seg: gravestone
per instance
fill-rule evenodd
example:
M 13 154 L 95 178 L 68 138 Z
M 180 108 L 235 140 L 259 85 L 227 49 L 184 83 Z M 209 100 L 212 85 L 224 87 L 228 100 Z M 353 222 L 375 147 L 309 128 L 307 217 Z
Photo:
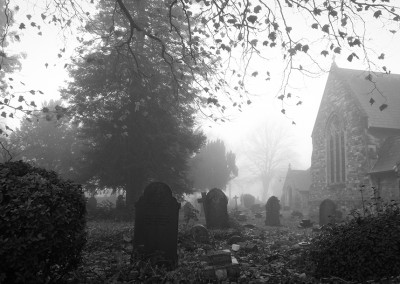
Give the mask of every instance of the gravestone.
M 270 226 L 280 226 L 280 203 L 278 198 L 274 196 L 271 196 L 268 200 L 266 204 L 266 216 L 265 225 Z
M 200 224 L 197 224 L 193 226 L 190 231 L 195 242 L 200 243 L 209 243 L 209 235 L 208 231 L 204 226 Z
M 206 223 L 207 228 L 218 229 L 229 228 L 228 221 L 228 214 L 227 209 L 228 199 L 221 189 L 217 189 L 219 188 L 214 188 L 209 191 L 205 197 L 204 206 L 205 211 Z
M 172 195 L 172 191 L 167 184 L 159 182 L 153 182 L 146 187 L 143 194 L 136 204 L 136 209 L 134 233 L 134 248 L 144 253 L 145 257 L 149 258 L 153 265 L 162 264 L 172 270 L 177 264 L 178 258 L 177 251 L 178 221 L 180 205 Z
M 319 222 L 320 226 L 325 225 L 329 223 L 334 223 L 335 221 L 336 209 L 336 205 L 333 201 L 329 199 L 326 199 L 321 202 L 319 210 Z

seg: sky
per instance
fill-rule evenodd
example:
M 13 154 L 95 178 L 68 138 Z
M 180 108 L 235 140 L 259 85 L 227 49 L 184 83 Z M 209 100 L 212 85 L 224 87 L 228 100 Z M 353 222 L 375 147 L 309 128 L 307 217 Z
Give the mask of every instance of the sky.
M 253 103 L 243 108 L 243 112 L 235 112 L 229 121 L 222 123 L 216 123 L 206 119 L 200 119 L 203 130 L 209 139 L 223 139 L 228 149 L 233 151 L 237 155 L 239 170 L 238 182 L 233 181 L 232 194 L 238 194 L 249 192 L 258 196 L 260 184 L 254 184 L 248 187 L 240 185 L 240 179 L 246 179 L 246 169 L 242 168 L 246 164 L 241 162 L 246 154 L 245 145 L 259 127 L 269 122 L 288 129 L 288 134 L 295 142 L 295 150 L 297 154 L 290 163 L 294 169 L 305 169 L 310 168 L 312 148 L 311 134 L 323 92 L 328 73 L 321 73 L 318 78 L 299 77 L 291 84 L 296 90 L 295 95 L 299 96 L 303 103 L 298 107 L 294 106 L 287 108 L 287 116 L 281 113 L 281 101 L 277 99 L 281 75 L 279 71 L 283 68 L 280 59 L 276 57 L 267 61 L 256 61 L 250 66 L 250 70 L 266 69 L 275 71 L 272 75 L 270 82 L 266 82 L 263 78 L 250 78 L 247 82 L 246 87 L 251 93 L 250 98 Z M 22 62 L 23 69 L 16 76 L 17 80 L 24 82 L 25 86 L 20 84 L 18 88 L 22 90 L 31 89 L 39 89 L 44 92 L 39 101 L 59 98 L 59 89 L 64 86 L 68 77 L 64 66 L 75 47 L 76 42 L 73 34 L 62 34 L 56 29 L 49 25 L 41 25 L 42 37 L 37 34 L 38 30 L 28 27 L 21 38 L 21 42 L 10 47 L 12 51 L 17 53 L 22 52 L 26 55 Z M 400 58 L 398 54 L 400 47 L 400 36 L 396 34 L 381 34 L 382 26 L 377 25 L 372 27 L 372 34 L 379 39 L 374 42 L 378 50 L 384 51 L 388 62 L 388 68 L 394 73 L 400 73 Z M 31 19 L 41 23 L 40 14 L 35 12 L 35 8 L 32 4 L 40 5 L 40 1 L 25 1 L 19 0 L 20 11 L 17 21 L 25 21 L 24 16 L 29 13 L 37 17 Z M 361 62 L 355 62 L 349 63 L 344 57 L 336 56 L 335 61 L 340 68 L 364 69 L 365 65 Z M 325 70 L 328 71 L 332 62 L 332 57 L 324 58 L 320 57 L 320 61 Z M 281 185 L 277 184 L 275 194 L 278 194 L 284 179 L 280 178 Z M 58 55 L 62 48 L 67 48 L 60 59 Z M 298 34 L 306 31 L 298 25 Z

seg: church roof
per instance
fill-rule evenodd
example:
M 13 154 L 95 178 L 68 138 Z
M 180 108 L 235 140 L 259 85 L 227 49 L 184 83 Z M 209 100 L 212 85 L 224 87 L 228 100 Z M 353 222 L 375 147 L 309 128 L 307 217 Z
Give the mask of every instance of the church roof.
M 394 171 L 394 167 L 400 162 L 400 136 L 391 136 L 385 140 L 379 152 L 378 159 L 370 173 L 371 174 L 381 173 L 383 172 Z
M 389 74 L 377 72 L 371 72 L 349 69 L 340 68 L 334 65 L 331 69 L 337 76 L 347 83 L 362 110 L 368 118 L 368 127 L 374 127 L 396 129 L 400 129 L 400 74 Z M 368 77 L 370 73 L 372 77 Z
M 284 188 L 290 186 L 294 189 L 298 190 L 299 192 L 303 192 L 308 191 L 311 185 L 311 178 L 310 169 L 306 170 L 292 170 L 290 167 L 285 178 Z

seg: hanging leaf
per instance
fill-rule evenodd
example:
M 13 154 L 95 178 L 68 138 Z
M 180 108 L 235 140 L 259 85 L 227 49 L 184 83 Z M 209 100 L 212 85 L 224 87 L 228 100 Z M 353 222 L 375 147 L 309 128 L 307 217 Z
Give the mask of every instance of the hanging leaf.
M 302 51 L 306 53 L 307 53 L 308 49 L 309 51 L 309 46 L 307 45 L 303 45 L 301 48 Z
M 323 50 L 321 53 L 321 55 L 325 56 L 325 57 L 330 53 L 326 50 Z
M 370 98 L 369 102 L 371 105 L 371 107 L 374 103 L 376 101 L 372 98 Z
M 25 29 L 25 24 L 23 23 L 21 23 L 19 27 L 19 29 Z
M 329 33 L 329 28 L 331 27 L 327 24 L 326 24 L 322 27 L 322 31 L 326 33 Z
M 341 52 L 341 48 L 340 47 L 336 47 L 333 51 L 334 51 L 334 53 L 340 54 Z
M 251 16 L 247 17 L 247 20 L 253 24 L 257 21 L 258 17 L 255 15 L 249 15 Z
M 382 11 L 381 10 L 377 10 L 374 14 L 373 16 L 376 18 L 378 18 L 382 15 Z

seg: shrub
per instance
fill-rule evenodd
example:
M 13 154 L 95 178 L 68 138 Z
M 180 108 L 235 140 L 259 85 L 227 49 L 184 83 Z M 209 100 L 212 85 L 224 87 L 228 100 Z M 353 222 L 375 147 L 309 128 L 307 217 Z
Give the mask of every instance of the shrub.
M 183 206 L 184 220 L 187 226 L 190 221 L 190 220 L 197 221 L 198 221 L 198 217 L 199 211 L 193 207 L 193 205 L 189 202 L 185 202 L 187 203 Z
M 292 218 L 293 217 L 303 218 L 303 213 L 299 212 L 301 211 L 294 210 L 291 214 Z
M 66 273 L 76 268 L 81 260 L 81 252 L 86 241 L 85 228 L 85 199 L 81 187 L 71 182 L 60 179 L 55 172 L 33 167 L 26 163 L 20 161 L 0 164 L 0 229 L 0 282 L 25 283 L 40 283 L 57 282 Z
M 311 244 L 308 256 L 314 271 L 315 276 L 319 278 L 322 277 L 335 276 L 343 278 L 350 281 L 358 281 L 363 282 L 370 279 L 379 279 L 384 277 L 397 276 L 400 270 L 400 208 L 396 203 L 381 205 L 373 210 L 364 210 L 364 214 L 354 211 L 352 215 L 353 218 L 341 224 L 332 224 L 326 225 L 319 235 L 314 238 Z

